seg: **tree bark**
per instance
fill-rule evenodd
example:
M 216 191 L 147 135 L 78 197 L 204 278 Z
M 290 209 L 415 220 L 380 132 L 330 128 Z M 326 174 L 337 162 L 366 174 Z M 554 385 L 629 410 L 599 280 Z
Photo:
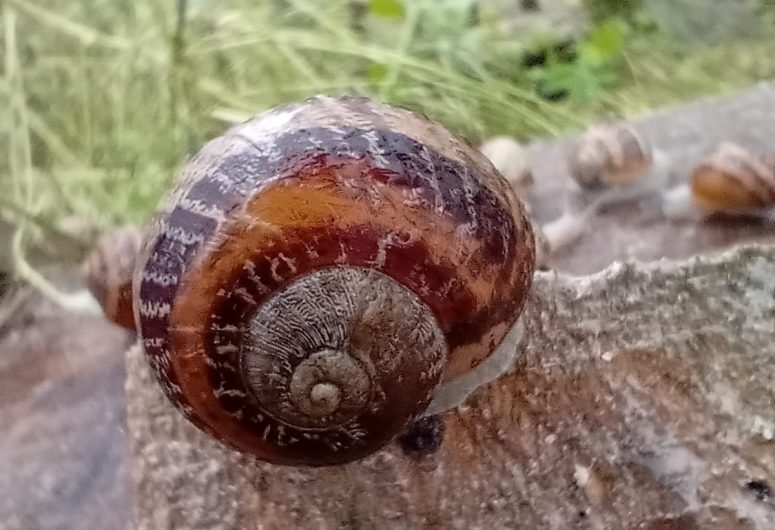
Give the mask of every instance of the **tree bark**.
M 126 394 L 137 529 L 424 528 L 623 529 L 775 529 L 775 397 L 775 247 L 746 247 L 717 256 L 654 264 L 615 264 L 597 275 L 575 278 L 551 272 L 538 274 L 523 319 L 529 337 L 513 371 L 474 393 L 465 405 L 443 415 L 443 441 L 434 452 L 406 454 L 397 443 L 360 462 L 333 468 L 291 468 L 259 463 L 226 448 L 186 422 L 167 402 L 151 375 L 139 345 L 128 350 Z

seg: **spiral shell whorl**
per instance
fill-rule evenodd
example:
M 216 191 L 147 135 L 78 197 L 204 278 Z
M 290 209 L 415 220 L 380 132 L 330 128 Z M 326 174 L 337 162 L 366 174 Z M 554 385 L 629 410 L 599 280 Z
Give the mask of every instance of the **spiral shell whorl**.
M 508 184 L 481 154 L 423 117 L 358 98 L 317 98 L 258 116 L 206 145 L 188 166 L 158 216 L 135 280 L 135 310 L 147 356 L 167 395 L 193 422 L 229 444 L 272 462 L 321 465 L 352 460 L 376 450 L 422 412 L 439 380 L 453 378 L 479 364 L 503 339 L 520 313 L 533 274 L 534 249 L 530 225 Z M 330 300 L 350 300 L 337 310 Z M 295 313 L 289 300 L 302 304 Z
M 391 416 L 407 419 L 422 413 L 429 402 L 432 391 L 440 380 L 442 364 L 447 352 L 444 337 L 428 307 L 407 289 L 388 277 L 374 270 L 345 267 L 333 267 L 313 272 L 297 280 L 265 302 L 254 316 L 243 348 L 243 369 L 249 386 L 265 411 L 285 423 L 311 429 L 321 429 L 344 425 L 360 416 L 359 423 L 374 422 L 370 430 L 386 428 L 389 432 L 406 425 L 376 425 Z M 399 407 L 406 407 L 406 412 L 397 412 Z M 386 407 L 393 409 L 386 415 Z

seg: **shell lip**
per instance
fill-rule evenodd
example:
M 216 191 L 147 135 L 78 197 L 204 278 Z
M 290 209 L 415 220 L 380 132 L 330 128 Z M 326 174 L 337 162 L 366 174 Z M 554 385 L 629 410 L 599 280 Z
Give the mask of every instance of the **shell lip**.
M 513 325 L 498 347 L 485 360 L 472 370 L 449 382 L 439 385 L 430 404 L 422 415 L 423 417 L 435 415 L 462 406 L 477 389 L 495 380 L 512 369 L 520 352 L 524 350 L 528 339 L 523 316 L 520 316 Z

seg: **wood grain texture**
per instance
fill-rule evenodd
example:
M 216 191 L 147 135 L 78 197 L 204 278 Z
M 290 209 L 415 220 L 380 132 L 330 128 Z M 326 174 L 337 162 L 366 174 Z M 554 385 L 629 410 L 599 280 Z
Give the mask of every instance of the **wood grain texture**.
M 477 392 L 466 406 L 444 415 L 444 440 L 438 452 L 420 459 L 404 455 L 395 445 L 361 462 L 328 469 L 290 468 L 256 463 L 222 447 L 190 425 L 164 400 L 138 347 L 129 350 L 127 388 L 129 429 L 138 528 L 472 528 L 623 529 L 672 527 L 724 529 L 729 528 L 769 529 L 775 525 L 775 499 L 758 497 L 747 485 L 755 480 L 775 485 L 775 344 L 771 343 L 775 308 L 775 247 L 742 249 L 719 257 L 658 265 L 615 265 L 597 276 L 576 279 L 548 272 L 537 275 L 525 316 L 530 341 L 512 372 Z

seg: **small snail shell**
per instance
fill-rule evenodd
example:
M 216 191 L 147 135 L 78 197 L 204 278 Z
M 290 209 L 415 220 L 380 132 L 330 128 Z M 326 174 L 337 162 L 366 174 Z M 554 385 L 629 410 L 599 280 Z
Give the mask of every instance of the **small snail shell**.
M 683 218 L 704 217 L 712 214 L 735 215 L 763 217 L 770 219 L 775 208 L 775 159 L 763 154 L 752 152 L 737 144 L 730 142 L 723 142 L 704 158 L 692 172 L 690 184 L 676 187 L 665 194 L 663 208 L 666 215 L 673 218 Z
M 98 240 L 94 248 L 84 261 L 83 270 L 88 288 L 97 300 L 107 318 L 120 326 L 135 330 L 132 297 L 132 279 L 141 244 L 141 230 L 134 226 L 125 226 L 104 233 Z
M 622 124 L 590 128 L 580 136 L 574 145 L 569 156 L 568 163 L 571 176 L 584 190 L 598 190 L 631 183 L 643 175 L 651 168 L 653 161 L 652 149 L 649 143 L 632 127 Z
M 512 138 L 504 136 L 497 136 L 487 140 L 480 146 L 480 150 L 509 182 L 520 197 L 524 197 L 533 185 L 533 178 L 526 151 L 522 145 Z
M 721 145 L 694 170 L 691 179 L 691 192 L 694 203 L 703 211 L 709 213 L 740 213 L 760 211 L 775 206 L 775 160 L 753 153 L 734 143 L 726 142 Z
M 326 465 L 354 460 L 374 452 L 400 434 L 427 410 L 435 394 L 484 363 L 513 328 L 531 283 L 535 252 L 531 227 L 513 191 L 481 153 L 422 116 L 360 98 L 316 98 L 261 114 L 208 143 L 184 170 L 182 177 L 156 218 L 134 277 L 134 307 L 139 332 L 151 365 L 167 396 L 193 423 L 233 447 L 272 463 Z

